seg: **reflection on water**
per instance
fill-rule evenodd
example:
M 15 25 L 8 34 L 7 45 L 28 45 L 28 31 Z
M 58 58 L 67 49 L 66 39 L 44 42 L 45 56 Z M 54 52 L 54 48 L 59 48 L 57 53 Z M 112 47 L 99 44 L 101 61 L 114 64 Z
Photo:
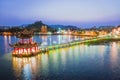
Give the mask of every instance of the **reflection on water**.
M 54 35 L 45 36 L 47 35 L 43 35 L 39 36 L 39 38 L 41 40 L 38 40 L 42 42 L 42 45 L 51 45 L 65 43 L 70 42 L 76 40 L 80 40 L 80 36 L 76 36 L 68 35 L 56 35 L 58 36 Z M 34 38 L 35 38 L 35 37 L 34 36 Z
M 30 80 L 30 79 L 35 77 L 37 73 L 38 69 L 37 71 L 38 66 L 36 66 L 40 64 L 38 64 L 39 62 L 37 64 L 37 58 L 35 57 L 25 58 L 21 58 L 13 57 L 12 60 L 13 64 L 14 74 L 15 74 L 17 78 L 19 78 L 23 77 L 24 80 Z
M 107 44 L 101 45 L 89 45 L 89 46 L 84 44 L 68 47 L 59 49 L 51 50 L 47 53 L 42 53 L 36 56 L 27 58 L 19 58 L 10 56 L 10 54 L 5 54 L 9 50 L 6 48 L 9 48 L 8 43 L 12 43 L 11 44 L 17 39 L 14 37 L 4 36 L 3 39 L 5 41 L 0 43 L 4 45 L 5 45 L 6 52 L 2 54 L 4 54 L 4 56 L 0 56 L 0 62 L 1 60 L 0 67 L 0 78 L 3 78 L 0 80 L 8 80 L 12 77 L 16 79 L 14 80 L 41 80 L 72 80 L 70 79 L 77 80 L 119 80 L 120 78 L 120 42 L 112 42 Z M 49 46 L 50 44 L 52 45 L 55 40 L 58 44 L 59 37 L 55 35 L 53 36 L 47 36 L 47 38 L 45 40 L 43 37 L 43 40 L 48 42 Z M 62 36 L 61 39 L 64 40 L 68 39 L 72 40 L 76 38 L 71 36 Z M 42 37 L 38 36 L 33 37 L 37 42 L 41 42 L 39 41 L 42 40 Z M 9 55 L 9 57 L 9 61 L 7 58 L 8 58 Z M 8 78 L 6 77 L 4 76 L 8 76 Z
M 110 51 L 111 49 L 110 53 L 111 51 L 110 56 L 112 57 L 110 57 L 113 64 L 116 64 L 117 62 L 116 63 L 118 56 L 117 44 L 114 42 L 113 41 Z
M 66 60 L 67 56 L 68 52 L 67 54 L 68 48 L 64 48 L 66 49 L 62 49 L 61 52 L 62 53 L 61 58 L 62 65 L 66 65 Z
M 7 53 L 8 46 L 7 37 L 8 36 L 4 36 L 4 44 L 5 48 L 3 49 L 5 49 L 5 53 Z
M 118 50 L 119 52 L 118 47 L 118 46 L 116 42 L 114 42 L 111 44 L 110 55 L 110 59 L 111 63 L 110 61 L 111 64 L 110 65 L 112 73 L 114 73 L 112 76 L 113 79 L 115 80 L 115 78 L 119 78 L 120 80 L 120 67 L 119 58 L 120 56 Z M 119 43 L 118 42 L 118 44 L 119 44 Z
M 11 36 L 6 36 L 5 34 L 4 39 L 4 45 L 5 53 L 8 53 L 10 50 L 9 43 L 11 43 Z
M 49 64 L 48 60 L 49 62 L 48 58 L 49 58 L 47 53 L 44 53 L 40 55 L 41 57 L 41 70 L 42 68 L 41 72 L 46 76 L 48 76 L 49 70 Z
M 47 76 L 48 71 L 49 73 L 49 69 L 48 66 L 49 68 L 48 61 L 48 54 L 46 53 L 42 53 L 44 54 L 40 54 L 34 57 L 24 58 L 22 58 L 12 57 L 13 67 L 15 76 L 19 79 L 27 80 L 36 79 L 36 76 L 40 76 L 40 74 L 38 75 L 39 72 L 41 72 L 45 75 Z
M 36 79 L 36 77 L 40 77 L 40 76 L 44 75 L 44 77 L 46 77 L 50 75 L 49 73 L 51 65 L 52 67 L 55 71 L 55 72 L 59 71 L 59 67 L 62 66 L 63 66 L 63 70 L 64 69 L 67 63 L 67 57 L 69 57 L 69 59 L 76 57 L 74 58 L 79 57 L 71 52 L 69 55 L 68 51 L 69 53 L 69 50 L 74 50 L 73 48 L 74 48 L 78 49 L 74 46 L 71 48 L 73 49 L 66 48 L 62 49 L 58 49 L 50 51 L 48 52 L 50 53 L 43 53 L 36 56 L 35 57 L 23 58 L 12 57 L 13 68 L 15 76 L 19 79 L 30 80 L 28 79 L 32 80 L 30 79 Z M 74 54 L 74 57 L 73 56 Z
M 8 41 L 11 45 L 11 36 L 8 36 Z

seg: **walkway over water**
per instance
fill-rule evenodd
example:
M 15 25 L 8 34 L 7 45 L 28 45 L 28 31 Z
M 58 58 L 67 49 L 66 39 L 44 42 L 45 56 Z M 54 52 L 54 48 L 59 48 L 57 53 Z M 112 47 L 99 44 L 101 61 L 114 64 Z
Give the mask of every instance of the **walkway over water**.
M 38 51 L 35 53 L 36 55 L 40 53 L 48 52 L 48 51 L 57 49 L 62 48 L 68 47 L 81 44 L 90 44 L 103 43 L 109 41 L 113 41 L 120 40 L 119 36 L 118 38 L 108 36 L 100 37 L 92 37 L 84 38 L 80 37 L 82 38 L 78 37 L 73 39 L 73 37 L 74 37 L 76 36 L 72 36 L 70 40 L 67 35 L 67 38 L 61 37 L 60 38 L 61 34 L 60 36 L 58 34 L 56 42 L 55 39 L 54 41 L 55 38 L 54 39 L 52 38 L 54 37 L 51 37 L 51 34 L 47 39 L 46 41 L 45 37 L 46 39 L 46 36 L 41 37 L 43 36 L 40 37 L 44 39 L 43 40 L 44 40 L 43 43 L 38 47 Z M 53 39 L 53 40 L 52 41 L 52 45 L 51 43 L 51 39 L 52 39 Z M 45 41 L 47 42 L 46 44 L 44 41 Z M 27 56 L 25 55 L 25 57 L 29 57 Z M 54 42 L 56 43 L 54 44 L 53 42 Z M 64 34 L 63 36 L 65 36 Z
M 84 40 L 80 40 L 69 42 L 67 43 L 54 45 L 45 47 L 46 48 L 41 48 L 41 50 L 46 50 L 44 51 L 52 50 L 60 48 L 68 47 L 81 44 L 89 44 L 98 43 L 102 43 L 110 41 L 120 41 L 120 38 L 119 38 L 106 37 L 102 38 L 96 38 Z

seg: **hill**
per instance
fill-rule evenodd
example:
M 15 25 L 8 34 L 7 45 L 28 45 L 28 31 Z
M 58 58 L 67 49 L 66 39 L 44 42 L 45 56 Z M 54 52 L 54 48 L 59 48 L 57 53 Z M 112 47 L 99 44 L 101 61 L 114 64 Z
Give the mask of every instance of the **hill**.
M 67 30 L 69 29 L 74 30 L 78 30 L 79 28 L 75 26 L 67 25 L 69 26 L 59 25 L 49 25 L 45 24 L 41 21 L 37 21 L 32 24 L 28 24 L 25 28 L 30 29 L 28 30 L 32 29 L 37 32 L 39 32 L 41 28 L 41 27 L 46 25 L 48 29 L 48 31 L 54 32 L 58 30 L 59 28 Z

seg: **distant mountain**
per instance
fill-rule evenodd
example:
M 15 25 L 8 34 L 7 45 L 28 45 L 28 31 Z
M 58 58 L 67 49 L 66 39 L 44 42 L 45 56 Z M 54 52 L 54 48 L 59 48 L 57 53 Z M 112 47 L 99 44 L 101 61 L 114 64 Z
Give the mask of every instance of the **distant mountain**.
M 66 26 L 62 25 L 49 25 L 49 27 L 57 29 L 61 28 L 62 29 L 67 29 L 65 30 L 70 29 L 78 30 L 79 28 L 75 26 L 70 25 Z
M 66 29 L 78 30 L 79 28 L 75 26 L 67 25 L 69 26 L 59 25 L 49 25 L 45 24 L 41 21 L 36 21 L 35 23 L 26 25 L 26 28 L 29 29 L 34 29 L 34 31 L 40 31 L 41 27 L 46 25 L 48 29 L 48 31 L 53 31 L 51 32 L 57 31 L 60 27 L 61 29 L 65 29 L 68 30 Z
M 37 21 L 31 24 L 26 25 L 26 28 L 30 29 L 33 28 L 41 28 L 43 24 L 44 26 L 45 24 L 41 21 Z
M 111 29 L 115 27 L 116 26 L 100 26 L 99 29 Z

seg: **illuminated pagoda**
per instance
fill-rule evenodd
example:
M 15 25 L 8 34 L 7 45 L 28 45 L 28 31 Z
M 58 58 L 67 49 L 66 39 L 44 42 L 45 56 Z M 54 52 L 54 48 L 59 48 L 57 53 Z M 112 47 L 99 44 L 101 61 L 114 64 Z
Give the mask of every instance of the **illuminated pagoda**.
M 35 55 L 39 52 L 38 44 L 32 40 L 32 36 L 34 35 L 33 31 L 28 31 L 26 28 L 23 32 L 19 32 L 16 36 L 18 38 L 19 38 L 18 42 L 13 45 L 9 44 L 10 46 L 14 48 L 14 49 L 12 53 L 13 56 L 22 57 L 34 56 Z

